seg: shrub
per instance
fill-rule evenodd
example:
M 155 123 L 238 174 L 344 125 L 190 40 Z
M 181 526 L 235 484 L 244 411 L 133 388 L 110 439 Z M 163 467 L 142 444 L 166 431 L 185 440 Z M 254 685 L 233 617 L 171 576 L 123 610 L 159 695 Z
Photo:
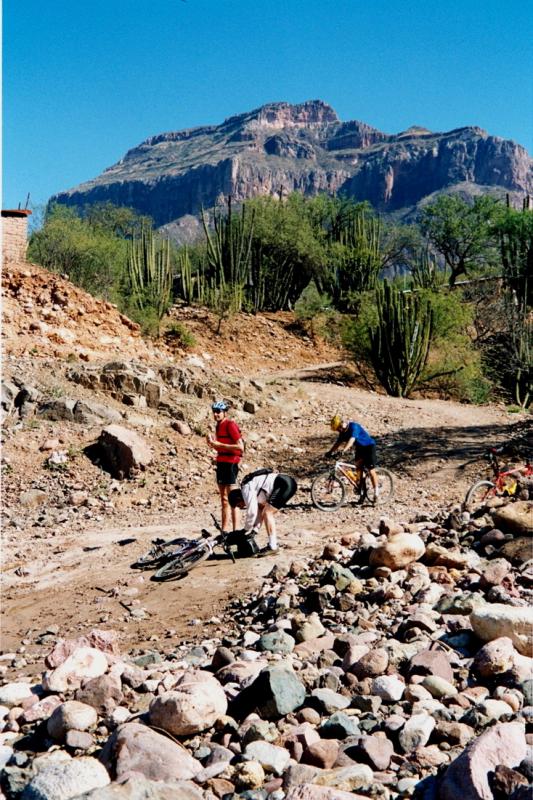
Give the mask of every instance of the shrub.
M 165 332 L 165 337 L 176 341 L 178 345 L 186 349 L 193 348 L 196 344 L 196 339 L 190 330 L 182 323 L 178 321 L 172 321 Z

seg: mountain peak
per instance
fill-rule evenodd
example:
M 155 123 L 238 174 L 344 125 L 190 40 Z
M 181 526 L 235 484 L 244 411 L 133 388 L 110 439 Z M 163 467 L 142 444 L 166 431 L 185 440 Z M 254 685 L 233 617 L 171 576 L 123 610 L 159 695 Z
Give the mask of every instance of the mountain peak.
M 275 102 L 266 104 L 246 113 L 230 117 L 224 121 L 223 125 L 245 124 L 247 128 L 256 127 L 277 129 L 281 128 L 304 127 L 339 122 L 339 118 L 334 109 L 328 104 L 321 100 L 311 100 L 298 104 L 291 104 L 287 102 Z

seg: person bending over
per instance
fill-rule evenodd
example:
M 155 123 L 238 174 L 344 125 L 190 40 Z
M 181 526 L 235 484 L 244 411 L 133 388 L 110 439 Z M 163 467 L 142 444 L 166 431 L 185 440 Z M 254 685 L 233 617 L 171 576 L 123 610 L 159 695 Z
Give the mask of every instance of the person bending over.
M 216 450 L 216 479 L 220 495 L 221 507 L 221 528 L 225 533 L 238 528 L 238 511 L 229 505 L 228 496 L 232 487 L 236 486 L 240 460 L 244 451 L 244 445 L 240 429 L 236 423 L 227 417 L 228 405 L 223 401 L 219 401 L 212 404 L 212 411 L 216 425 L 214 434 L 208 434 L 206 438 L 209 446 Z M 230 530 L 230 519 L 232 526 Z
M 284 507 L 294 495 L 297 489 L 297 484 L 294 478 L 286 474 L 274 472 L 268 472 L 243 480 L 240 488 L 233 489 L 229 492 L 228 499 L 232 508 L 246 509 L 246 515 L 244 525 L 245 534 L 258 531 L 264 521 L 268 537 L 268 545 L 259 552 L 263 554 L 276 552 L 278 548 L 275 515 L 278 510 Z
M 355 457 L 357 466 L 361 467 L 363 464 L 369 471 L 370 478 L 374 489 L 375 498 L 379 497 L 379 489 L 375 467 L 377 466 L 375 441 L 370 435 L 359 423 L 352 421 L 345 421 L 338 415 L 334 415 L 331 420 L 331 429 L 339 434 L 335 443 L 325 455 L 328 457 L 337 451 L 341 453 L 345 453 L 355 447 Z

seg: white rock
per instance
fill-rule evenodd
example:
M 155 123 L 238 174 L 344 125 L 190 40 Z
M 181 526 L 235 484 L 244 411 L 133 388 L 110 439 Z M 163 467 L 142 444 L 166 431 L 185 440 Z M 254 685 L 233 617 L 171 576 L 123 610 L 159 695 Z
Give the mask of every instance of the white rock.
M 22 800 L 69 800 L 97 788 L 102 788 L 110 784 L 110 777 L 104 766 L 94 758 L 88 757 L 80 757 L 61 763 L 51 764 L 41 769 L 26 787 L 22 795 Z
M 427 743 L 435 726 L 435 720 L 427 714 L 417 714 L 408 719 L 399 734 L 399 742 L 404 752 L 409 753 L 415 750 L 419 747 L 424 747 Z
M 211 727 L 219 717 L 225 715 L 227 710 L 227 699 L 221 684 L 209 673 L 198 671 L 191 671 L 183 676 L 178 682 L 174 691 L 165 692 L 154 699 L 150 705 L 150 721 L 152 725 L 159 727 L 175 735 L 184 735 L 197 733 L 206 730 Z
M 101 676 L 107 671 L 108 662 L 104 653 L 98 649 L 87 647 L 79 647 L 66 660 L 55 669 L 46 672 L 43 678 L 43 687 L 52 692 L 61 692 L 80 687 L 82 680 Z
M 19 705 L 21 701 L 31 696 L 32 694 L 32 685 L 25 682 L 12 682 L 0 687 L 0 703 L 10 707 Z
M 372 694 L 376 695 L 387 701 L 399 701 L 402 697 L 405 690 L 405 685 L 396 675 L 383 675 L 374 679 L 372 683 Z
M 277 746 L 261 740 L 251 742 L 246 748 L 244 755 L 247 760 L 256 761 L 260 763 L 264 769 L 279 776 L 283 773 L 290 759 L 289 751 L 282 747 Z
M 503 604 L 487 604 L 475 608 L 470 615 L 470 621 L 475 634 L 483 641 L 490 641 L 502 637 L 509 637 L 512 641 L 514 646 L 519 653 L 526 656 L 530 656 L 533 649 L 533 607 L 515 607 Z
M 55 709 L 47 723 L 47 731 L 52 738 L 58 740 L 63 740 L 66 734 L 70 730 L 75 730 L 84 731 L 95 725 L 97 721 L 97 712 L 92 706 L 73 700 L 63 703 Z

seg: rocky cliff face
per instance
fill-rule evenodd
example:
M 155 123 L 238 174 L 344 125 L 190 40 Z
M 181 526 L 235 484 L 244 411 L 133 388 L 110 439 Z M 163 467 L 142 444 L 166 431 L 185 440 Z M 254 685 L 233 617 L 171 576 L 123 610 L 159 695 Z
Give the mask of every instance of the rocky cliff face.
M 379 211 L 388 212 L 410 209 L 429 195 L 459 186 L 463 192 L 476 194 L 480 188 L 523 195 L 533 193 L 533 161 L 524 148 L 514 142 L 491 136 L 477 127 L 460 128 L 446 133 L 435 133 L 416 126 L 398 135 L 389 135 L 358 121 L 341 122 L 330 105 L 318 100 L 296 105 L 276 103 L 227 119 L 219 126 L 207 126 L 153 136 L 127 152 L 123 159 L 94 179 L 55 196 L 52 200 L 69 205 L 81 205 L 102 201 L 130 206 L 153 217 L 157 225 L 164 225 L 213 205 L 223 196 L 231 194 L 238 202 L 254 196 L 298 191 L 310 196 L 321 192 L 346 194 L 360 200 L 369 200 Z

